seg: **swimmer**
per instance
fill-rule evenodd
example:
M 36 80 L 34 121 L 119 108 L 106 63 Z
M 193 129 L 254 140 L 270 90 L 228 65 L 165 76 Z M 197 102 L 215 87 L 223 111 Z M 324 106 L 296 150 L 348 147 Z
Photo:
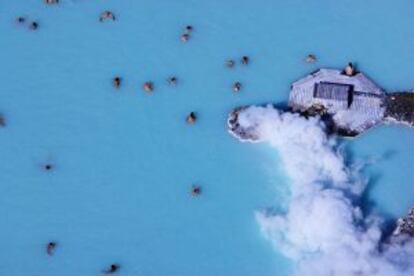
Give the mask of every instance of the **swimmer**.
M 45 170 L 48 171 L 52 170 L 53 169 L 53 165 L 49 164 L 46 164 L 44 167 Z
M 238 92 L 240 91 L 242 86 L 240 82 L 235 82 L 232 87 L 232 88 L 234 92 Z
M 346 67 L 345 67 L 344 71 L 345 75 L 349 76 L 353 76 L 355 73 L 354 67 L 352 63 L 350 61 Z
M 120 268 L 121 267 L 117 264 L 111 264 L 109 268 L 104 271 L 104 273 L 109 274 L 111 274 L 117 272 Z
M 305 61 L 308 63 L 312 63 L 316 62 L 317 59 L 315 55 L 314 54 L 310 54 L 306 57 Z
M 23 24 L 21 23 L 23 23 L 27 20 L 26 19 L 25 17 L 19 17 L 16 19 L 17 23 Z
M 29 25 L 29 29 L 31 30 L 35 30 L 38 29 L 39 25 L 37 22 L 33 22 Z
M 248 65 L 250 61 L 248 56 L 243 56 L 241 59 L 241 64 L 246 65 Z
M 45 0 L 45 3 L 48 4 L 58 4 L 59 2 L 59 0 Z
M 190 39 L 190 35 L 187 33 L 185 33 L 181 35 L 181 40 L 182 42 L 186 42 Z
M 113 13 L 110 11 L 105 11 L 101 13 L 100 18 L 99 17 L 100 22 L 102 22 L 106 20 L 110 20 L 115 21 L 116 19 L 114 13 Z
M 49 242 L 47 245 L 46 250 L 47 254 L 51 256 L 52 256 L 54 252 L 57 245 L 56 242 Z
M 186 117 L 186 121 L 188 124 L 192 124 L 196 122 L 197 118 L 196 114 L 193 112 L 192 112 Z
M 145 82 L 143 86 L 144 91 L 147 92 L 152 92 L 154 88 L 153 85 L 153 83 L 149 81 L 147 82 Z
M 121 84 L 121 78 L 119 77 L 115 77 L 112 82 L 112 83 L 115 88 L 119 88 Z
M 189 34 L 193 31 L 193 27 L 191 25 L 187 25 L 185 29 L 185 33 Z
M 235 64 L 234 60 L 228 59 L 230 60 L 226 60 L 225 62 L 225 66 L 229 68 L 233 68 Z
M 176 77 L 174 76 L 169 78 L 168 79 L 167 81 L 169 85 L 173 86 L 177 85 L 177 81 L 178 81 Z
M 191 192 L 192 196 L 198 196 L 200 195 L 202 191 L 200 186 L 194 185 L 193 185 L 191 189 Z

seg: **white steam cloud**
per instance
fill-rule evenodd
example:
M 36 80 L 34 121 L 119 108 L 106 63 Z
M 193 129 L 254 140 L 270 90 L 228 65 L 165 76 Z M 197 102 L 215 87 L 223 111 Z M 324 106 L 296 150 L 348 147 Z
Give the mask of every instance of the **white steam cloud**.
M 276 249 L 295 261 L 297 264 L 296 275 L 337 276 L 360 275 L 414 275 L 414 242 L 408 239 L 397 241 L 381 242 L 382 234 L 382 221 L 374 215 L 364 217 L 357 203 L 366 184 L 355 176 L 356 173 L 345 165 L 343 154 L 338 150 L 335 139 L 327 137 L 322 123 L 316 118 L 305 119 L 296 114 L 280 112 L 269 105 L 268 107 L 251 107 L 239 113 L 238 122 L 242 128 L 255 132 L 262 142 L 267 142 L 278 151 L 285 171 L 291 180 L 291 198 L 285 213 L 281 214 L 268 211 L 257 212 L 257 218 L 264 236 L 271 241 Z

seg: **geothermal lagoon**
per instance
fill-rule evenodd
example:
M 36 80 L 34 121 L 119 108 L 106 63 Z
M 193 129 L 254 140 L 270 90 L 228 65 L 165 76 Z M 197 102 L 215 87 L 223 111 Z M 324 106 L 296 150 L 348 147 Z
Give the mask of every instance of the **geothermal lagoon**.
M 0 213 L 2 220 L 0 231 L 0 275 L 53 275 L 204 276 L 379 275 L 413 275 L 413 246 L 408 234 L 398 239 L 392 235 L 398 224 L 407 228 L 411 222 L 409 212 L 414 203 L 414 129 L 398 124 L 377 124 L 352 139 L 326 133 L 326 125 L 316 116 L 304 117 L 296 113 L 284 112 L 278 106 L 288 106 L 291 86 L 294 82 L 321 68 L 341 70 L 350 62 L 386 92 L 410 92 L 414 87 L 412 69 L 414 65 L 413 2 L 407 0 L 327 1 L 221 1 L 169 0 L 145 1 L 119 0 L 97 1 L 75 0 L 17 0 L 0 2 L 0 49 L 2 86 L 0 90 Z M 242 143 L 228 133 L 228 114 L 240 106 L 251 106 L 239 115 L 240 125 L 253 131 L 260 143 Z M 410 120 L 410 103 L 405 99 L 393 103 L 390 115 L 403 108 L 401 120 Z

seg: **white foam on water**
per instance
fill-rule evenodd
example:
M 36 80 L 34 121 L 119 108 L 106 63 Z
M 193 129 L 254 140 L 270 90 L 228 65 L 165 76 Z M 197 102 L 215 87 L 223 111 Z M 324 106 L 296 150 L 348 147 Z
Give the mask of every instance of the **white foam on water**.
M 297 263 L 296 275 L 302 275 L 414 275 L 413 263 L 414 259 L 414 243 L 408 239 L 398 242 L 382 242 L 382 219 L 373 214 L 364 216 L 358 203 L 366 184 L 359 176 L 356 170 L 346 166 L 343 153 L 338 149 L 337 140 L 327 137 L 323 125 L 318 118 L 304 118 L 296 114 L 280 111 L 270 106 L 265 107 L 250 107 L 240 113 L 238 121 L 242 128 L 249 129 L 259 136 L 260 141 L 269 143 L 278 152 L 284 169 L 291 182 L 291 197 L 286 213 L 276 213 L 268 211 L 258 211 L 256 216 L 262 232 L 267 239 L 271 241 L 275 248 Z

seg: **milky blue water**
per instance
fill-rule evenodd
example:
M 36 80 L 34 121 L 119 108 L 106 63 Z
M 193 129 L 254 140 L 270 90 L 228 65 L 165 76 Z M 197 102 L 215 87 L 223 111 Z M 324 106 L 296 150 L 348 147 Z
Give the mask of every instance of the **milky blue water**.
M 119 275 L 291 275 L 292 263 L 277 253 L 261 235 L 254 217 L 254 211 L 267 206 L 276 205 L 288 183 L 274 153 L 265 145 L 240 144 L 226 133 L 225 122 L 228 111 L 239 105 L 286 101 L 292 81 L 319 67 L 339 67 L 351 60 L 386 90 L 413 89 L 414 47 L 414 1 L 353 0 L 225 1 L 165 0 L 149 1 L 127 0 L 98 1 L 82 0 L 61 0 L 58 6 L 47 6 L 40 0 L 0 0 L 0 80 L 0 111 L 6 119 L 7 126 L 0 129 L 0 218 L 0 275 L 97 275 L 114 261 L 122 266 Z M 378 127 L 353 141 L 344 142 L 353 160 L 372 162 L 364 171 L 364 176 L 371 179 L 366 199 L 370 206 L 389 219 L 404 214 L 414 201 L 413 194 L 414 130 L 395 127 Z M 243 55 L 250 55 L 251 65 L 227 69 L 223 64 L 228 57 L 237 60 Z M 39 30 L 31 31 L 14 21 L 18 15 L 39 22 Z M 195 27 L 189 43 L 182 43 L 178 37 L 188 23 Z M 97 19 L 103 10 L 113 10 L 118 21 L 101 23 Z M 125 80 L 119 92 L 111 86 L 111 78 L 118 74 Z M 52 240 L 58 243 L 54 256 L 45 254 L 45 245 Z M 155 91 L 146 95 L 141 88 L 146 80 L 154 81 Z M 197 124 L 188 126 L 184 117 L 192 111 L 198 114 Z M 202 196 L 195 198 L 189 194 L 192 184 L 202 185 Z M 317 54 L 318 62 L 312 66 L 302 60 L 309 53 Z M 239 95 L 231 92 L 231 83 L 238 80 L 244 85 Z M 174 74 L 179 80 L 177 87 L 169 87 L 165 79 Z M 43 170 L 44 164 L 54 164 L 51 171 Z

